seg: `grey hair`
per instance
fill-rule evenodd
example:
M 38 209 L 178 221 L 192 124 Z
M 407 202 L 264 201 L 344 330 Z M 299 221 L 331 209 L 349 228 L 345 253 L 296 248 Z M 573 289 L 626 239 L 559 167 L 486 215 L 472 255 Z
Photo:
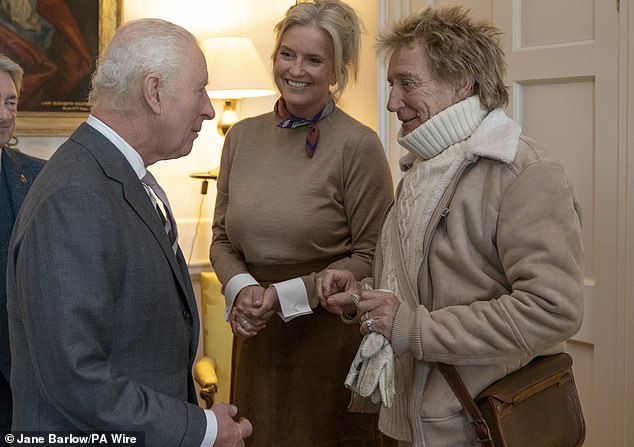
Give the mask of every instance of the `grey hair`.
M 0 72 L 7 72 L 15 84 L 18 94 L 21 92 L 23 77 L 24 72 L 21 66 L 8 57 L 4 55 L 0 55 Z
M 197 39 L 190 32 L 179 26 L 161 19 L 145 18 L 128 22 L 118 29 L 113 38 L 97 61 L 97 68 L 93 76 L 89 100 L 92 105 L 99 104 L 115 109 L 127 109 L 135 95 L 139 96 L 141 82 L 149 73 L 160 73 L 168 95 L 172 93 L 174 82 L 180 79 L 184 74 L 183 66 L 187 66 L 188 51 L 192 45 L 199 46 Z
M 277 57 L 282 38 L 287 29 L 294 25 L 314 25 L 323 30 L 331 37 L 333 48 L 333 60 L 335 72 L 336 84 L 332 93 L 333 97 L 337 99 L 342 95 L 351 77 L 355 82 L 358 76 L 360 60 L 361 34 L 363 30 L 363 23 L 354 9 L 340 0 L 313 0 L 300 2 L 288 9 L 284 17 L 275 27 L 276 38 L 272 58 L 275 63 Z
M 482 106 L 489 112 L 496 108 L 505 106 L 508 102 L 508 92 L 504 84 L 506 69 L 504 54 L 499 41 L 499 30 L 485 22 L 475 22 L 469 18 L 469 10 L 461 7 L 449 7 L 439 8 L 429 7 L 404 18 L 380 35 L 377 40 L 377 47 L 379 54 L 388 55 L 400 48 L 418 43 L 424 47 L 428 57 L 431 71 L 436 80 L 455 83 L 469 80 L 473 85 L 472 93 L 478 95 Z

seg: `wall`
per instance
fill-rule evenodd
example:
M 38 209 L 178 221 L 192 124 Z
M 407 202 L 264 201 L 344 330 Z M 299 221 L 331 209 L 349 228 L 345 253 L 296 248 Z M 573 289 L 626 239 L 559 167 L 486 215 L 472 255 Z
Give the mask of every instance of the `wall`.
M 190 30 L 200 39 L 215 36 L 246 36 L 252 39 L 266 67 L 271 68 L 270 55 L 273 48 L 273 27 L 294 0 L 269 0 L 265 2 L 257 0 L 181 0 L 177 3 L 170 0 L 124 0 L 123 22 L 143 17 L 157 17 L 172 21 Z M 204 125 L 190 155 L 177 160 L 158 162 L 150 168 L 167 192 L 179 226 L 180 243 L 186 257 L 191 259 L 190 268 L 195 271 L 208 268 L 208 250 L 210 242 L 210 225 L 215 195 L 215 184 L 209 184 L 209 194 L 203 198 L 200 193 L 201 182 L 189 177 L 190 173 L 214 169 L 219 163 L 223 138 L 216 132 L 216 119 Z M 375 130 L 377 125 L 376 98 L 376 66 L 372 45 L 376 23 L 377 9 L 375 1 L 359 0 L 348 1 L 362 16 L 368 32 L 364 38 L 362 65 L 359 82 L 348 90 L 342 99 L 342 107 Z M 19 146 L 24 152 L 48 159 L 65 138 L 41 137 L 21 137 Z M 271 110 L 276 98 L 272 97 L 242 100 L 238 110 L 242 117 L 256 115 Z M 214 107 L 219 115 L 222 108 L 221 103 L 213 101 Z M 202 217 L 198 226 L 198 215 Z

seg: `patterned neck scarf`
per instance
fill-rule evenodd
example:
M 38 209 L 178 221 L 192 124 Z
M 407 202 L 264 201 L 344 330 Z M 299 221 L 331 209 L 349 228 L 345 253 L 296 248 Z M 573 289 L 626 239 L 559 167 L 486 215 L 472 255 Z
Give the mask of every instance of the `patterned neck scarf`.
M 274 111 L 280 120 L 277 125 L 279 128 L 292 129 L 308 125 L 309 129 L 306 141 L 306 152 L 309 158 L 312 158 L 316 149 L 319 139 L 319 129 L 317 122 L 321 119 L 329 115 L 334 109 L 335 105 L 333 100 L 329 100 L 321 111 L 310 120 L 294 116 L 288 112 L 282 97 L 280 97 L 274 107 Z

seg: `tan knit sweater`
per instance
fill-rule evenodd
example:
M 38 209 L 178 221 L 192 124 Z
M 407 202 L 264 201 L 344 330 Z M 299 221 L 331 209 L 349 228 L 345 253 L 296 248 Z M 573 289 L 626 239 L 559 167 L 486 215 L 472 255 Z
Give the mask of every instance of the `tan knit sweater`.
M 350 269 L 359 277 L 369 276 L 379 227 L 386 209 L 393 198 L 391 175 L 382 146 L 375 132 L 337 108 L 319 123 L 320 141 L 312 159 L 306 155 L 305 146 L 307 128 L 279 129 L 273 112 L 241 121 L 233 126 L 226 138 L 223 150 L 214 218 L 211 257 L 213 267 L 224 285 L 238 273 L 248 273 L 247 264 L 264 265 L 295 264 L 326 257 L 342 258 L 329 267 Z M 311 308 L 319 304 L 314 295 L 314 274 L 304 278 Z

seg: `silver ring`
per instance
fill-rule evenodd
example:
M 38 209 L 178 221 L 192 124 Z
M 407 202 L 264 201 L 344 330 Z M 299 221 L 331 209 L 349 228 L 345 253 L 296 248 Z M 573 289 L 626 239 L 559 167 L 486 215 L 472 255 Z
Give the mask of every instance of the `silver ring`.
M 359 295 L 355 293 L 351 293 L 351 296 L 353 301 L 355 305 L 358 305 L 360 301 L 360 297 Z
M 369 331 L 372 332 L 373 332 L 373 325 L 374 321 L 371 317 L 370 319 L 366 320 L 366 324 Z
M 248 322 L 248 320 L 247 319 L 243 319 L 242 322 L 242 326 L 245 326 Z

